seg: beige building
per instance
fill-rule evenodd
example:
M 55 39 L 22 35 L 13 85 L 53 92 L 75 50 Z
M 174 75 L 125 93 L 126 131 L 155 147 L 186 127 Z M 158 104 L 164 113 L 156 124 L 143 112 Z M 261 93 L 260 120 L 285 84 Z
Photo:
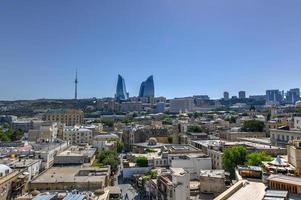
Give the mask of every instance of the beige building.
M 40 141 L 47 141 L 52 142 L 56 137 L 57 139 L 58 131 L 58 126 L 56 122 L 43 122 L 42 124 L 34 129 L 29 130 L 28 133 L 28 140 L 31 141 L 37 142 Z
M 300 141 L 293 141 L 292 144 L 288 145 L 287 148 L 288 162 L 295 167 L 295 171 L 296 175 L 300 176 L 301 174 L 301 146 Z
M 201 170 L 200 173 L 200 192 L 206 193 L 210 193 L 217 194 L 224 192 L 226 188 L 225 181 L 225 174 L 224 170 Z
M 86 168 L 81 166 L 73 166 L 71 167 L 53 167 L 48 170 L 29 183 L 29 190 L 31 191 L 35 190 L 44 191 L 50 190 L 63 191 L 69 190 L 70 191 L 75 189 L 81 191 L 94 191 L 98 189 L 103 189 L 109 185 L 110 179 L 110 166 L 102 168 L 89 168 L 91 167 Z
M 290 193 L 301 195 L 301 179 L 298 177 L 288 176 L 280 174 L 275 175 L 274 173 L 267 178 L 268 182 L 269 189 L 282 190 L 286 190 Z
M 221 132 L 220 134 L 220 138 L 225 140 L 232 141 L 236 141 L 240 138 L 261 138 L 266 136 L 265 133 L 266 132 L 249 132 L 233 131 L 228 131 L 224 132 Z
M 288 144 L 290 142 L 288 141 L 299 140 L 301 139 L 301 130 L 293 129 L 295 130 L 287 130 L 271 129 L 270 132 L 270 138 L 272 145 L 280 146 L 284 146 Z
M 26 181 L 26 176 L 20 176 L 23 174 L 23 170 L 13 170 L 9 167 L 6 165 L 0 164 L 0 199 L 3 200 L 7 199 L 11 199 L 22 192 L 24 185 L 25 179 Z
M 51 109 L 47 111 L 44 117 L 46 121 L 59 122 L 60 122 L 66 125 L 66 126 L 70 126 L 79 125 L 83 124 L 84 116 L 84 112 L 80 110 L 72 109 Z
M 93 132 L 90 130 L 85 128 L 77 127 L 65 127 L 65 129 L 63 135 L 63 140 L 70 142 L 72 144 L 84 145 L 88 144 L 92 144 L 93 142 Z

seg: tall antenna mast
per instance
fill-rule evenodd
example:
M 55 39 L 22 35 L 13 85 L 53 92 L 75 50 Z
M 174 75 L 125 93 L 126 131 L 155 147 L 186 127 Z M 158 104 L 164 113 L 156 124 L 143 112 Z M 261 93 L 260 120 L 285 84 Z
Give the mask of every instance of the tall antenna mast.
M 75 95 L 74 99 L 77 99 L 77 88 L 78 82 L 77 71 L 77 67 L 76 69 L 75 82 L 74 81 L 75 85 Z

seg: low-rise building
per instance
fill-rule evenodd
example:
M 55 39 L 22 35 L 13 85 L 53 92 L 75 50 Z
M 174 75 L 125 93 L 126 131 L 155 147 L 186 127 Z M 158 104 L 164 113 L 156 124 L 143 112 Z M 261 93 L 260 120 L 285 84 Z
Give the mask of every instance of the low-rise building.
M 157 182 L 157 189 L 158 187 L 157 195 L 157 199 L 162 200 L 189 200 L 190 198 L 190 180 L 189 173 L 184 170 L 185 169 L 179 168 L 170 168 L 170 171 L 163 173 L 158 177 Z
M 59 153 L 55 156 L 54 163 L 56 165 L 62 166 L 63 165 L 78 165 L 86 163 L 92 164 L 95 159 L 96 151 L 97 149 L 89 147 L 79 146 L 71 146 L 67 149 Z
M 103 189 L 109 185 L 110 179 L 110 166 L 105 167 L 101 168 L 96 168 L 77 166 L 70 167 L 53 167 L 49 169 L 45 172 L 29 183 L 29 190 L 31 191 L 35 190 L 42 191 L 54 190 L 59 191 L 64 191 L 68 190 L 70 191 L 75 189 L 79 191 L 94 191 L 98 189 Z
M 249 132 L 233 131 L 227 131 L 225 132 L 221 132 L 220 134 L 220 138 L 225 140 L 232 141 L 237 141 L 239 137 L 240 138 L 261 138 L 266 136 L 265 133 L 266 132 Z
M 0 163 L 3 164 L 7 165 L 9 167 L 13 170 L 23 171 L 23 174 L 26 174 L 28 182 L 29 181 L 31 180 L 39 174 L 41 167 L 42 160 L 40 159 L 24 159 L 18 158 L 20 159 L 4 159 L 0 160 Z
M 29 141 L 38 142 L 42 141 L 41 142 L 45 141 L 52 142 L 57 138 L 58 132 L 58 126 L 56 122 L 44 122 L 39 125 L 41 126 L 37 126 L 33 129 L 30 129 L 28 132 L 28 139 Z
M 91 144 L 93 143 L 93 134 L 91 130 L 85 128 L 74 126 L 76 127 L 65 127 L 64 133 L 63 134 L 63 138 L 64 140 L 69 142 L 72 144 L 82 145 Z
M 297 140 L 301 140 L 301 130 L 294 129 L 292 130 L 285 130 L 275 129 L 271 129 L 270 132 L 270 137 L 272 145 L 280 146 L 284 147 L 285 146 L 289 143 L 289 141 Z
M 291 144 L 287 146 L 287 151 L 288 163 L 294 166 L 295 168 L 295 174 L 299 176 L 301 175 L 301 142 L 297 140 L 298 141 L 292 141 L 292 143 Z
M 268 184 L 269 189 L 278 190 L 286 190 L 290 193 L 292 194 L 296 194 L 300 195 L 301 193 L 301 179 L 298 177 L 288 176 L 281 174 L 272 174 L 267 178 Z
M 36 143 L 32 144 L 33 149 L 35 152 L 35 158 L 38 159 L 42 159 L 42 169 L 47 169 L 51 167 L 54 163 L 54 156 L 63 151 L 68 147 L 68 143 L 64 141 L 59 140 L 55 140 L 55 141 L 51 143 L 47 142 Z
M 200 192 L 207 193 L 212 193 L 217 194 L 221 193 L 226 190 L 225 179 L 225 174 L 224 170 L 200 170 L 200 179 L 199 177 L 200 183 Z

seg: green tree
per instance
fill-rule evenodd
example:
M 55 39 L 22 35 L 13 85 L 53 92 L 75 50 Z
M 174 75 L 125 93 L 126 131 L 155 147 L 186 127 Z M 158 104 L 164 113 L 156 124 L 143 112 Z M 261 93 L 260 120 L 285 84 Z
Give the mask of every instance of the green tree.
M 122 152 L 124 148 L 124 143 L 119 140 L 117 140 L 117 153 L 122 153 Z
M 203 130 L 200 126 L 194 125 L 192 126 L 188 126 L 187 132 L 188 131 L 189 132 L 196 133 L 203 132 Z
M 143 156 L 140 156 L 136 158 L 136 163 L 138 167 L 147 167 L 148 166 L 148 162 L 147 158 Z
M 230 178 L 232 178 L 232 180 L 235 176 L 235 169 L 237 165 L 241 165 L 245 163 L 246 159 L 247 151 L 245 147 L 240 145 L 236 146 L 234 146 L 229 148 L 224 151 L 223 158 L 223 165 L 224 169 L 230 173 Z
M 162 124 L 167 125 L 172 125 L 172 119 L 168 117 L 162 120 Z
M 106 165 L 111 165 L 111 168 L 112 172 L 116 172 L 118 168 L 119 160 L 119 159 L 118 155 L 116 151 L 109 150 L 105 150 L 100 152 L 97 158 L 97 165 L 101 166 Z
M 114 125 L 114 121 L 111 119 L 102 119 L 101 122 L 102 123 L 106 126 L 112 128 Z
M 271 161 L 273 158 L 269 155 L 264 152 L 255 152 L 248 154 L 246 158 L 247 160 L 246 164 L 252 166 L 261 166 L 263 161 Z
M 242 131 L 251 132 L 263 132 L 264 130 L 264 122 L 256 120 L 247 120 L 249 121 L 245 121 L 243 124 Z

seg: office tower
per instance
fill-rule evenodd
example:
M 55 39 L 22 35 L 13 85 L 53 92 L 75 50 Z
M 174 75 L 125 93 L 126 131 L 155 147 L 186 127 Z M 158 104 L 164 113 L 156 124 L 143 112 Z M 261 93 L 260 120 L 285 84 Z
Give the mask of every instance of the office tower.
M 118 79 L 117 84 L 115 98 L 118 100 L 127 100 L 129 96 L 126 90 L 126 87 L 124 78 L 120 75 L 118 75 Z
M 276 104 L 277 105 L 281 103 L 283 99 L 282 96 L 281 92 L 278 90 L 266 90 L 266 102 L 268 105 L 272 105 Z
M 300 101 L 300 89 L 298 88 L 292 88 L 294 89 L 289 89 L 291 90 L 287 91 L 286 96 L 286 102 L 291 104 L 295 104 L 299 99 Z
M 224 101 L 225 100 L 229 100 L 229 92 L 225 91 L 223 94 Z
M 152 75 L 150 76 L 145 80 L 147 81 L 143 81 L 141 84 L 139 93 L 139 97 L 152 97 L 156 96 L 154 94 L 154 84 L 153 77 Z
M 77 90 L 78 80 L 77 75 L 77 71 L 76 69 L 75 83 L 75 97 L 73 98 L 77 99 Z
M 238 95 L 240 99 L 242 99 L 246 98 L 246 92 L 244 91 L 239 91 Z

